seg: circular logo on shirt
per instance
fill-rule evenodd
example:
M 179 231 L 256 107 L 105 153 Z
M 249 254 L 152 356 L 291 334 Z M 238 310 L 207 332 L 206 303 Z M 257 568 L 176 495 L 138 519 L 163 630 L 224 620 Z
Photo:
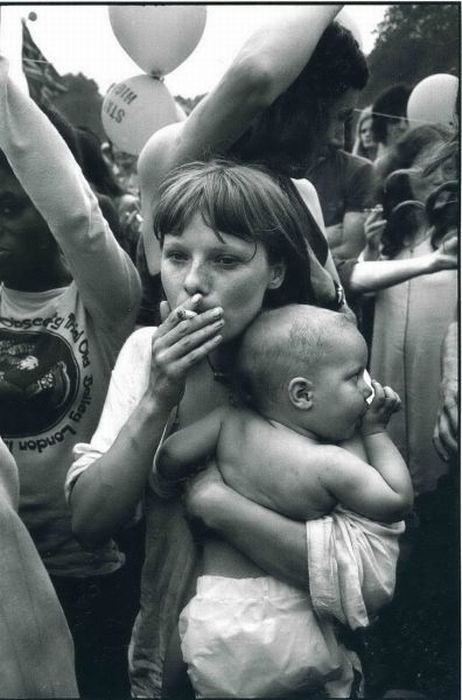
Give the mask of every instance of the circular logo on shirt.
M 47 331 L 24 333 L 4 329 L 0 329 L 0 436 L 9 438 L 30 436 L 48 431 L 58 423 L 70 408 L 75 398 L 79 382 L 79 368 L 68 343 L 61 337 Z

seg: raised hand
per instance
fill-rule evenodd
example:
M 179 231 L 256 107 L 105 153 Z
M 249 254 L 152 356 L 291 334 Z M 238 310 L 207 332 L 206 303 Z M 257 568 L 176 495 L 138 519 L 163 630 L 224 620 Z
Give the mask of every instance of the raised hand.
M 201 295 L 197 294 L 170 312 L 167 302 L 161 303 L 161 316 L 164 320 L 153 336 L 151 370 L 149 389 L 156 400 L 171 408 L 177 404 L 183 395 L 187 373 L 193 366 L 201 361 L 221 343 L 222 339 L 220 331 L 224 324 L 222 307 L 217 307 L 198 314 L 195 310 L 201 300 Z
M 456 230 L 455 229 L 448 232 L 436 250 L 432 254 L 434 258 L 434 270 L 436 271 L 446 269 L 453 269 L 457 268 L 458 262 L 459 238 Z
M 376 207 L 366 210 L 367 216 L 364 223 L 364 232 L 366 240 L 366 246 L 363 255 L 364 260 L 371 260 L 376 259 L 379 255 L 382 236 L 386 226 L 387 220 L 383 218 L 383 209 L 381 205 L 377 205 Z

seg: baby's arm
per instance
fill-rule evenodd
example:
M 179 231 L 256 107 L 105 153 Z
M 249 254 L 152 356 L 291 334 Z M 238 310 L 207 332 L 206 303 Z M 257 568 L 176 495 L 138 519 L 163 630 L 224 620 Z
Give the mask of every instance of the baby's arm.
M 372 381 L 375 392 L 374 399 L 362 422 L 361 430 L 369 464 L 357 458 L 352 454 L 343 450 L 334 466 L 329 466 L 323 475 L 325 485 L 340 503 L 352 510 L 372 519 L 387 522 L 393 522 L 401 519 L 412 507 L 413 499 L 412 485 L 407 467 L 399 452 L 385 431 L 391 415 L 400 408 L 400 400 L 397 394 L 388 387 L 383 388 L 378 382 Z
M 180 430 L 167 438 L 159 450 L 156 461 L 158 473 L 167 480 L 173 481 L 185 478 L 190 475 L 198 464 L 205 461 L 207 457 L 215 453 L 224 413 L 224 409 L 221 407 L 186 428 Z

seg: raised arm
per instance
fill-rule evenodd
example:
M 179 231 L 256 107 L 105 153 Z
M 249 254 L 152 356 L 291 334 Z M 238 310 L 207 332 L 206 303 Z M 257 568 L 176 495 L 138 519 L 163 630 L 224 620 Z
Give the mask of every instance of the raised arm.
M 49 120 L 33 101 L 11 82 L 8 76 L 8 61 L 0 54 L 0 148 L 5 154 L 17 178 L 37 209 L 45 220 L 62 250 L 87 309 L 102 325 L 105 321 L 119 324 L 124 333 L 128 321 L 133 321 L 140 295 L 140 282 L 135 267 L 118 245 L 100 211 L 97 200 L 69 149 Z
M 248 39 L 219 83 L 195 108 L 183 123 L 169 126 L 153 135 L 141 153 L 138 164 L 143 214 L 143 234 L 150 274 L 156 274 L 159 268 L 158 249 L 152 233 L 152 212 L 157 203 L 159 186 L 169 172 L 178 165 L 206 157 L 211 153 L 223 153 L 229 148 L 250 124 L 254 117 L 276 100 L 298 76 L 310 58 L 323 32 L 339 11 L 342 5 L 302 5 L 288 7 L 286 13 L 276 21 L 264 25 Z
M 220 407 L 200 420 L 168 437 L 162 445 L 157 455 L 156 462 L 157 470 L 162 478 L 173 481 L 185 478 L 192 473 L 197 465 L 204 464 L 207 458 L 215 454 L 222 422 L 223 408 Z
M 400 283 L 417 276 L 434 273 L 444 269 L 456 269 L 458 262 L 458 239 L 457 235 L 451 235 L 432 253 L 408 259 L 398 260 L 381 260 L 369 261 L 361 260 L 353 267 L 349 285 L 349 291 L 358 294 L 377 291 Z

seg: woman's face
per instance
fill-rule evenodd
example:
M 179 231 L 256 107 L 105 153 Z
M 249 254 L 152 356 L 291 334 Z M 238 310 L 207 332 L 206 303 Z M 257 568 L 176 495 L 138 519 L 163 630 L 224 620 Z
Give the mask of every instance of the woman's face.
M 166 235 L 162 251 L 161 266 L 161 277 L 164 290 L 169 304 L 172 309 L 199 292 L 203 298 L 198 310 L 202 311 L 219 306 L 223 307 L 225 324 L 222 333 L 225 342 L 237 337 L 255 317 L 262 307 L 264 297 L 267 289 L 280 287 L 284 278 L 284 268 L 282 264 L 272 265 L 268 262 L 267 254 L 261 243 L 249 242 L 231 235 L 221 234 L 223 242 L 219 240 L 213 230 L 205 224 L 201 216 L 196 215 L 179 236 Z
M 420 202 L 425 203 L 430 194 L 443 183 L 457 178 L 457 173 L 452 159 L 449 159 L 435 168 L 428 174 L 424 177 L 423 173 L 426 167 L 432 160 L 439 149 L 444 145 L 442 141 L 427 146 L 423 148 L 413 161 L 410 172 L 410 185 L 414 198 Z
M 363 120 L 360 127 L 360 139 L 363 147 L 367 149 L 374 146 L 374 141 L 372 135 L 372 117 L 368 117 Z
M 51 234 L 47 225 L 14 175 L 8 170 L 0 168 L 0 279 L 7 281 L 35 268 L 40 261 L 47 257 L 49 245 L 52 240 Z

